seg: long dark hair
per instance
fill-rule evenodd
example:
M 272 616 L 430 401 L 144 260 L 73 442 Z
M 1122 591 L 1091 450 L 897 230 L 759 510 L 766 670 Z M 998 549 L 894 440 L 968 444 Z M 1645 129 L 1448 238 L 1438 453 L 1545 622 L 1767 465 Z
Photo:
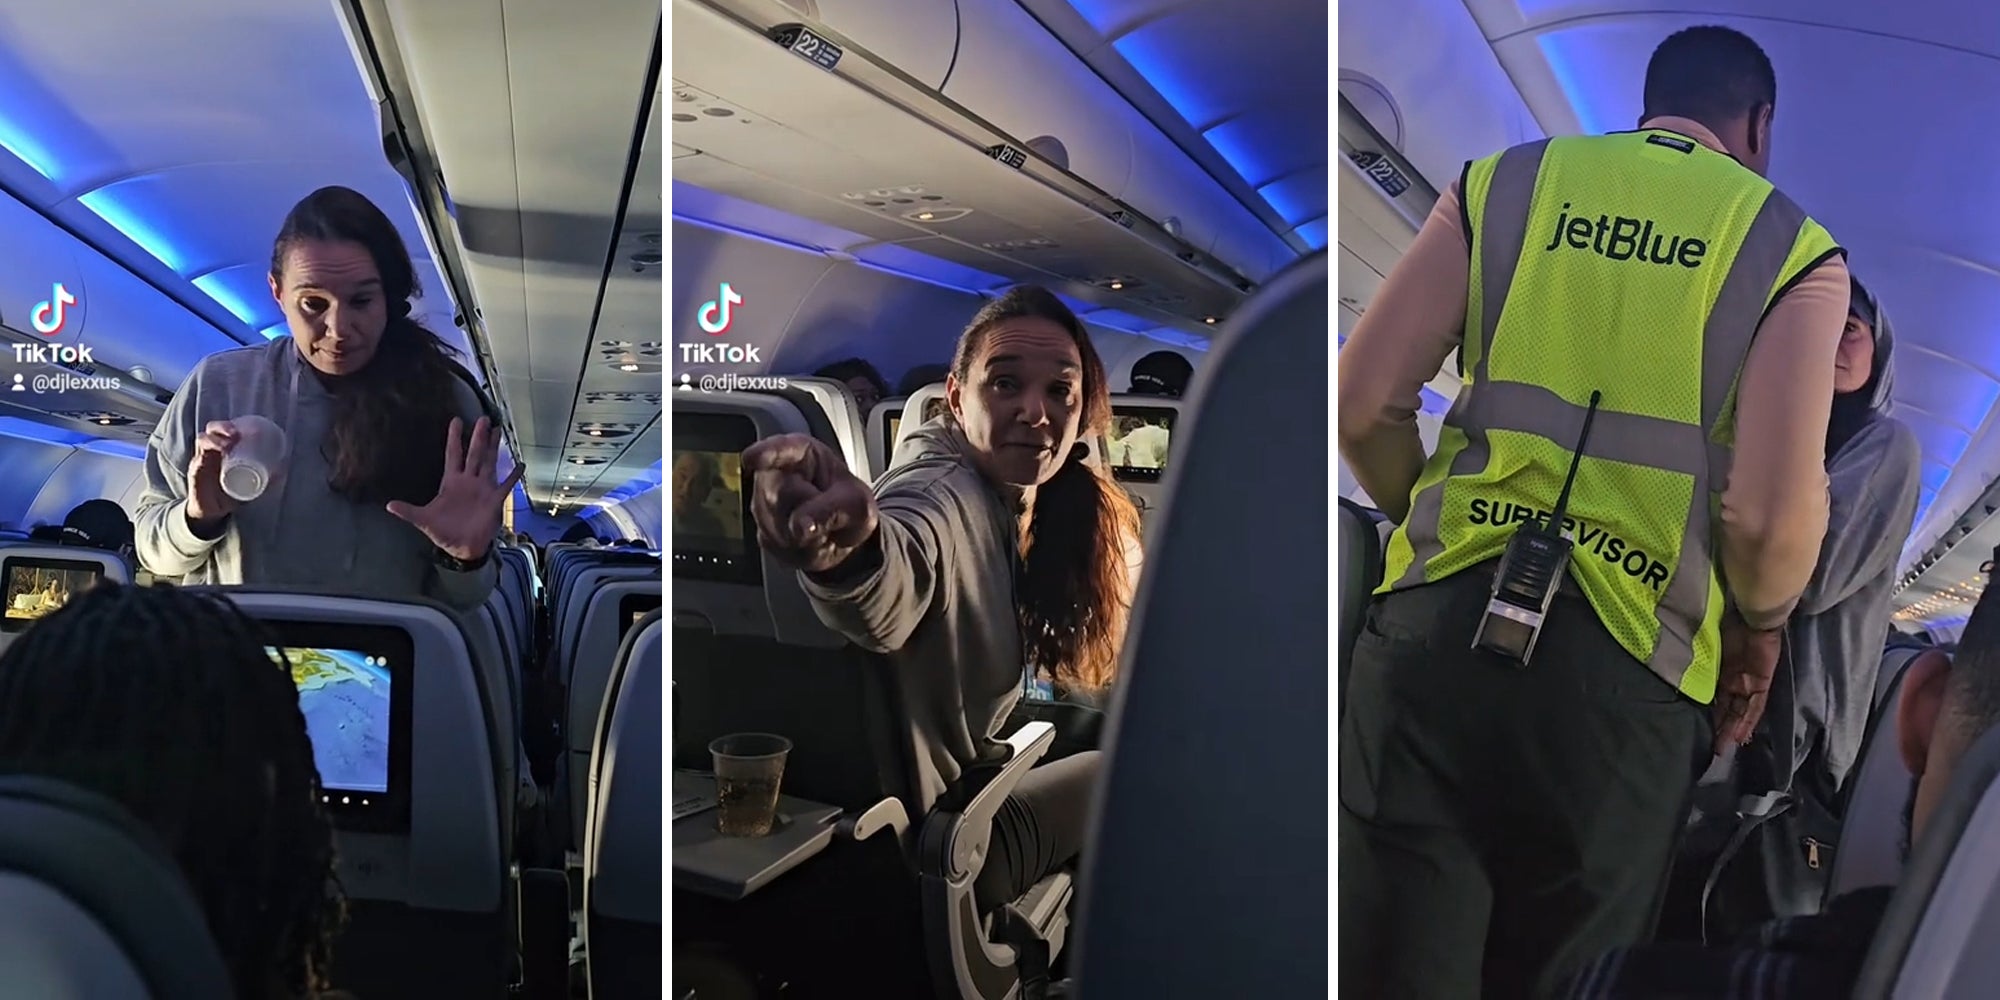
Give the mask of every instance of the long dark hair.
M 290 669 L 271 657 L 262 628 L 221 597 L 197 595 L 165 585 L 150 588 L 107 584 L 72 597 L 66 606 L 38 622 L 0 656 L 0 771 L 46 775 L 109 797 L 158 835 L 177 861 L 205 913 L 210 930 L 231 971 L 238 997 L 303 996 L 326 989 L 332 941 L 345 916 L 335 873 L 332 830 L 320 806 L 319 780 Z
M 1085 449 L 1080 441 L 1054 476 L 1036 489 L 1027 536 L 1023 545 L 1024 569 L 1016 597 L 1029 664 L 1051 675 L 1059 688 L 1091 692 L 1104 690 L 1115 679 L 1119 654 L 1132 600 L 1128 547 L 1136 544 L 1140 521 L 1136 507 L 1122 488 L 1084 461 Z M 1079 436 L 1103 433 L 1111 413 L 1106 373 L 1084 326 L 1055 294 L 1036 285 L 1017 286 L 980 309 L 959 339 L 950 372 L 963 384 L 991 331 L 1009 320 L 1040 317 L 1064 328 L 1076 344 L 1083 366 Z
M 389 307 L 389 320 L 374 355 L 362 370 L 350 376 L 323 379 L 335 399 L 334 414 L 322 448 L 330 467 L 329 488 L 357 502 L 374 505 L 397 499 L 420 506 L 435 498 L 442 477 L 444 447 L 450 421 L 457 415 L 453 348 L 410 317 L 410 300 L 420 289 L 412 257 L 392 221 L 371 201 L 352 189 L 331 185 L 313 192 L 291 209 L 274 243 L 270 275 L 281 284 L 287 256 L 298 244 L 309 241 L 350 242 L 364 246 L 376 265 Z

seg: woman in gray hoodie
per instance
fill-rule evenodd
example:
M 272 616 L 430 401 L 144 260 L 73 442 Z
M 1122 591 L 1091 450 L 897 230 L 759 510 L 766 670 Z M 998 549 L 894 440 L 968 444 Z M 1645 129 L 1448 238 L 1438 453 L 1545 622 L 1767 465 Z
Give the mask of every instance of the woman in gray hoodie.
M 752 508 L 763 550 L 796 567 L 821 619 L 862 648 L 887 654 L 926 755 L 918 761 L 926 810 L 972 766 L 1004 755 L 1000 729 L 1024 690 L 1024 670 L 1050 673 L 1059 691 L 1099 692 L 1112 683 L 1133 596 L 1130 549 L 1138 536 L 1138 513 L 1123 490 L 1085 461 L 1084 434 L 1102 433 L 1111 416 L 1104 368 L 1082 324 L 1052 292 L 1024 285 L 981 308 L 959 340 L 946 383 L 948 413 L 926 423 L 903 442 L 893 467 L 873 489 L 849 472 L 837 451 L 807 435 L 788 435 L 762 441 L 745 452 L 745 470 L 754 474 Z M 1088 751 L 1034 768 L 1003 807 L 974 893 L 984 909 L 1009 902 L 1080 853 L 1100 754 Z
M 1708 873 L 1701 912 L 1711 942 L 1768 919 L 1818 912 L 1841 829 L 1841 791 L 1855 763 L 1869 718 L 1889 622 L 1899 557 L 1912 528 L 1920 488 L 1921 448 L 1912 430 L 1891 416 L 1894 336 L 1888 316 L 1873 296 L 1854 278 L 1848 319 L 1836 356 L 1835 388 L 1825 450 L 1830 519 L 1814 574 L 1784 630 L 1784 658 L 1761 723 L 1751 743 L 1717 765 L 1703 782 L 1692 850 L 1699 856 L 1702 844 L 1722 844 L 1720 856 L 1698 870 Z
M 291 336 L 260 346 L 225 351 L 203 359 L 180 387 L 148 442 L 144 490 L 135 520 L 138 556 L 146 571 L 192 584 L 300 585 L 391 598 L 426 596 L 463 610 L 479 607 L 498 580 L 490 552 L 500 529 L 503 504 L 523 472 L 518 463 L 505 480 L 494 480 L 500 442 L 482 397 L 441 340 L 409 316 L 418 281 L 409 252 L 392 221 L 364 196 L 345 187 L 326 187 L 312 193 L 290 211 L 274 244 L 268 284 L 286 317 Z M 222 464 L 244 438 L 239 417 L 263 416 L 284 430 L 289 452 L 270 483 L 254 499 L 238 500 L 221 489 Z

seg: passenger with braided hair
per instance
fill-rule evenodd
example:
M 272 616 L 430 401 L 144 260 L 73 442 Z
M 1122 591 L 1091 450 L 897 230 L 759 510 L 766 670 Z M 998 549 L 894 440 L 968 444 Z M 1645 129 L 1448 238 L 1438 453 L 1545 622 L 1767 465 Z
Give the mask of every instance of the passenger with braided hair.
M 152 573 L 207 584 L 299 585 L 388 598 L 429 597 L 462 610 L 476 609 L 498 581 L 492 554 L 506 500 L 524 471 L 517 461 L 509 477 L 495 482 L 502 434 L 486 415 L 492 409 L 443 341 L 410 315 L 418 286 L 413 260 L 394 223 L 365 196 L 344 187 L 326 187 L 312 193 L 291 209 L 275 241 L 268 279 L 291 335 L 264 345 L 227 351 L 202 359 L 176 393 L 148 442 L 145 487 L 135 519 L 139 560 Z M 245 416 L 261 416 L 283 429 L 289 453 L 253 499 L 234 498 L 221 487 L 224 459 L 245 440 Z
M 290 670 L 272 658 L 262 627 L 225 600 L 164 585 L 148 588 L 106 583 L 80 595 L 21 635 L 0 657 L 0 773 L 43 775 L 113 799 L 154 833 L 177 861 L 203 910 L 241 1000 L 315 997 L 326 991 L 332 941 L 344 916 L 335 874 L 332 830 L 320 806 L 320 780 Z

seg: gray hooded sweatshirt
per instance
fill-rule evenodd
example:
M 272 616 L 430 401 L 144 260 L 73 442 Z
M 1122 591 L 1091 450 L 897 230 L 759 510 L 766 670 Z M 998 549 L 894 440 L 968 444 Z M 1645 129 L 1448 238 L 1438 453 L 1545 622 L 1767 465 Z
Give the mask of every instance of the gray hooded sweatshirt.
M 1838 789 L 1855 763 L 1866 727 L 1891 616 L 1891 602 L 1899 557 L 1911 532 L 1920 490 L 1921 447 L 1911 429 L 1889 415 L 1892 405 L 1894 336 L 1888 316 L 1870 301 L 1874 317 L 1874 369 L 1870 382 L 1849 399 L 1837 397 L 1826 468 L 1830 495 L 1829 521 L 1818 563 L 1785 631 L 1791 684 L 1776 686 L 1766 716 L 1774 748 L 1792 747 L 1791 768 L 1779 781 L 1798 774 L 1815 757 L 1833 789 Z
M 877 481 L 879 560 L 865 553 L 827 574 L 799 574 L 821 621 L 862 648 L 888 655 L 911 717 L 916 745 L 928 750 L 917 762 L 925 809 L 971 764 L 1005 754 L 996 736 L 1023 692 L 1024 654 L 1014 595 L 1018 558 L 1020 494 L 991 485 L 970 462 L 966 440 L 956 427 L 940 419 L 918 428 L 896 451 L 897 464 Z
M 201 360 L 180 388 L 148 441 L 144 488 L 134 522 L 139 559 L 148 572 L 190 584 L 303 586 L 357 595 L 401 599 L 425 596 L 460 610 L 473 610 L 486 600 L 498 578 L 493 560 L 472 572 L 448 571 L 435 565 L 434 547 L 421 531 L 388 513 L 384 506 L 359 504 L 330 490 L 330 467 L 321 447 L 333 415 L 333 399 L 286 336 L 267 345 L 224 351 Z M 290 457 L 283 476 L 256 499 L 237 507 L 220 538 L 208 541 L 193 534 L 186 521 L 187 471 L 195 441 L 207 422 L 261 414 L 285 430 Z M 485 410 L 471 386 L 452 379 L 457 409 L 469 429 Z

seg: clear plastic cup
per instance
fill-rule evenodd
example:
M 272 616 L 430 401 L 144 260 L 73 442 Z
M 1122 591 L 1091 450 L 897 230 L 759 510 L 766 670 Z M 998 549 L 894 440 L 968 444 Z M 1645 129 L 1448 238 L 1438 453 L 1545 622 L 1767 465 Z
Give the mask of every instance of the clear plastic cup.
M 777 817 L 777 806 L 784 768 L 793 743 L 784 737 L 765 733 L 739 733 L 716 738 L 710 745 L 717 787 L 718 809 L 717 830 L 724 837 L 760 837 L 770 834 Z
M 287 456 L 287 439 L 284 431 L 272 421 L 262 416 L 251 414 L 230 420 L 240 437 L 224 458 L 220 475 L 223 492 L 240 503 L 257 499 L 281 476 Z

